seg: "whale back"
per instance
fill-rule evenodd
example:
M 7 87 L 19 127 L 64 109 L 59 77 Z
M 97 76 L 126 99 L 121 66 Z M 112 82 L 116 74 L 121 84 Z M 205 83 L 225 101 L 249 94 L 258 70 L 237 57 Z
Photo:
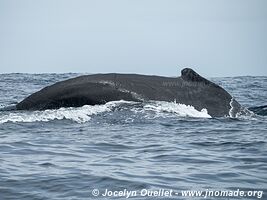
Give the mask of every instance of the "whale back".
M 233 117 L 238 111 L 240 106 L 237 102 L 233 103 L 232 95 L 216 84 L 202 77 L 193 70 L 189 68 L 186 68 L 181 71 L 181 77 L 172 77 L 153 76 L 134 74 L 118 74 L 114 73 L 106 74 L 100 74 L 86 75 L 59 82 L 45 88 L 29 96 L 19 103 L 17 104 L 16 108 L 20 110 L 24 109 L 29 110 L 38 110 L 51 109 L 63 107 L 75 107 L 90 104 L 88 105 L 103 104 L 109 101 L 122 100 L 120 99 L 131 101 L 148 101 L 152 100 L 159 101 L 166 101 L 171 102 L 175 101 L 182 104 L 194 106 L 198 110 L 206 109 L 211 116 L 229 116 L 230 111 L 231 109 Z M 231 105 L 236 105 L 234 110 Z

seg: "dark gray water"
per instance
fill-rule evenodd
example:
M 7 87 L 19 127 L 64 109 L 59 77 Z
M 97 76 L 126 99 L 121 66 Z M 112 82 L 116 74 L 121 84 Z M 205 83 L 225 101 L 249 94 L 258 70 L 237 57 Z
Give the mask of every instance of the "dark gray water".
M 188 197 L 182 197 L 180 191 L 185 190 L 224 190 L 263 191 L 263 194 L 248 195 L 240 199 L 267 199 L 266 193 L 267 189 L 267 116 L 260 116 L 249 114 L 234 119 L 228 118 L 210 118 L 206 111 L 200 112 L 188 106 L 164 102 L 135 103 L 131 102 L 120 101 L 98 106 L 84 106 L 80 108 L 62 108 L 57 110 L 37 111 L 0 111 L 0 200 L 13 199 L 25 200 L 40 199 L 66 200 L 79 199 L 125 199 L 126 197 L 102 197 L 106 189 L 113 191 L 123 190 L 139 192 L 130 199 L 191 199 Z M 78 74 L 42 74 L 38 75 L 24 74 L 0 74 L 0 108 L 12 105 L 34 92 L 57 81 L 76 76 Z M 211 80 L 226 88 L 244 107 L 266 105 L 267 93 L 267 77 L 235 77 L 231 78 L 214 78 Z M 170 197 L 156 197 L 142 196 L 138 193 L 145 189 L 152 191 L 160 189 L 177 191 L 178 195 Z M 238 197 L 198 197 L 197 199 L 239 199 Z M 92 195 L 93 189 L 98 189 L 100 193 L 97 198 Z

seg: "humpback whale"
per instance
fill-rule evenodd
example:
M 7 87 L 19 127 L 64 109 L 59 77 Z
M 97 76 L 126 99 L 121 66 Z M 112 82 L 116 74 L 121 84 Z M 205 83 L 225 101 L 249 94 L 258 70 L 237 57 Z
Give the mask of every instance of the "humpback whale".
M 213 117 L 221 117 L 226 116 L 235 117 L 240 110 L 241 106 L 230 94 L 221 87 L 214 83 L 204 78 L 190 68 L 186 68 L 181 71 L 181 77 L 167 77 L 150 75 L 128 74 L 119 74 L 115 73 L 103 74 L 84 75 L 66 80 L 58 82 L 50 86 L 46 87 L 24 99 L 16 105 L 16 110 L 35 110 L 56 109 L 62 107 L 77 107 L 87 105 L 105 104 L 106 102 L 119 100 L 134 101 L 151 101 L 149 100 L 175 102 L 192 106 L 198 110 L 207 109 L 209 115 Z

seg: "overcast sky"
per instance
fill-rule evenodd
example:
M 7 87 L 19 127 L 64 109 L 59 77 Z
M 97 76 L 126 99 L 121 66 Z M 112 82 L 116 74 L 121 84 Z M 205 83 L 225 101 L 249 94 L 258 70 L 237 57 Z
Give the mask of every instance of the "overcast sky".
M 52 72 L 76 72 L 99 73 L 112 72 L 152 74 L 174 76 L 180 75 L 180 70 L 184 67 L 191 67 L 204 76 L 210 77 L 219 76 L 258 75 L 267 75 L 267 0 L 262 0 L 0 0 L 0 73 L 19 72 L 35 73 Z

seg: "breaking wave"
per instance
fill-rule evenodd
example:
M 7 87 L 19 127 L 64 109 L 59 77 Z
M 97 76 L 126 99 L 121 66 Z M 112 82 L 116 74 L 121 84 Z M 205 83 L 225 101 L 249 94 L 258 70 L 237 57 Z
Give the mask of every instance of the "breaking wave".
M 210 118 L 212 117 L 208 114 L 207 109 L 203 109 L 200 111 L 196 110 L 193 106 L 182 104 L 181 104 L 174 102 L 164 102 L 158 101 L 153 104 L 148 104 L 144 106 L 144 110 L 147 111 L 152 111 L 156 112 L 157 115 L 161 115 L 164 113 L 172 113 L 180 117 L 185 117 L 204 118 Z
M 75 108 L 63 108 L 52 110 L 36 111 L 32 111 L 22 112 L 18 111 L 11 113 L 7 115 L 0 116 L 0 123 L 13 122 L 30 122 L 43 121 L 45 122 L 53 120 L 58 120 L 67 119 L 72 120 L 79 123 L 82 123 L 90 120 L 92 115 L 96 115 L 100 113 L 107 112 L 111 111 L 112 108 L 121 103 L 121 101 L 116 101 L 118 102 L 109 102 L 103 105 L 94 105 L 96 106 L 86 105 L 81 107 Z
M 76 108 L 63 108 L 51 110 L 37 111 L 22 111 L 2 112 L 0 116 L 0 124 L 11 122 L 46 122 L 54 120 L 61 120 L 66 119 L 74 121 L 78 123 L 82 123 L 86 122 L 90 120 L 92 116 L 100 114 L 105 112 L 109 112 L 114 111 L 115 113 L 116 108 L 126 108 L 126 109 L 130 107 L 129 111 L 136 113 L 145 113 L 151 117 L 149 118 L 162 117 L 170 115 L 181 117 L 207 118 L 211 118 L 206 109 L 202 109 L 201 111 L 196 110 L 193 106 L 188 106 L 183 104 L 179 104 L 174 102 L 159 102 L 157 101 L 145 103 L 141 103 L 126 101 L 120 100 L 122 101 L 117 101 L 109 102 L 103 105 L 93 105 L 95 106 L 87 105 Z M 132 105 L 138 105 L 136 106 Z

